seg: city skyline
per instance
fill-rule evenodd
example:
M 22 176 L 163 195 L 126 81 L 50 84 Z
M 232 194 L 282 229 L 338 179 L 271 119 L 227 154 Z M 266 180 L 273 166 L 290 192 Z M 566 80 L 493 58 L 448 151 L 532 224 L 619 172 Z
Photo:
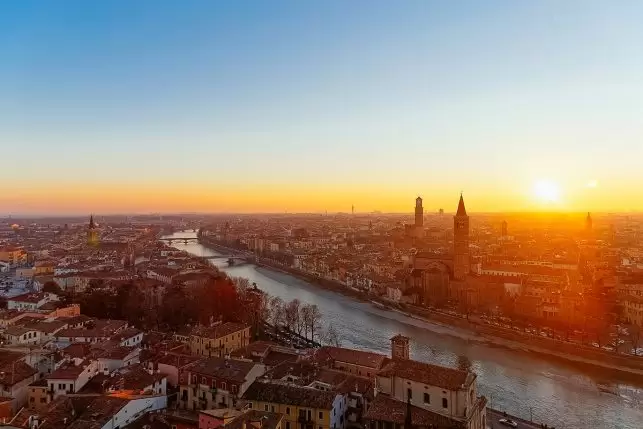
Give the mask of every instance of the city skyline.
M 0 142 L 4 155 L 0 179 L 10 187 L 0 194 L 0 211 L 3 215 L 148 213 L 351 212 L 411 212 L 414 197 L 423 197 L 425 210 L 453 212 L 462 190 L 470 212 L 643 212 L 643 190 L 630 186 L 643 180 L 638 161 L 643 154 L 639 121 L 643 113 L 643 64 L 638 56 L 643 37 L 638 21 L 643 5 L 624 1 L 618 9 L 600 2 L 476 3 L 406 2 L 392 6 L 386 2 L 328 2 L 323 5 L 284 1 L 269 4 L 226 2 L 114 2 L 99 4 L 72 1 L 66 9 L 45 2 L 27 1 L 5 5 L 0 20 L 0 44 L 5 55 L 0 70 Z

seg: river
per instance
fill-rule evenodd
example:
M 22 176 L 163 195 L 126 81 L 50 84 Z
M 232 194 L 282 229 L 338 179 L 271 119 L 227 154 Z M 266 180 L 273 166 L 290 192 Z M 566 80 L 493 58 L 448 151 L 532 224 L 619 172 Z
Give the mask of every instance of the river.
M 526 352 L 510 350 L 477 341 L 464 331 L 424 322 L 396 313 L 379 309 L 370 304 L 359 302 L 339 294 L 318 288 L 307 282 L 286 274 L 248 264 L 229 268 L 223 260 L 214 263 L 231 276 L 247 278 L 267 293 L 287 301 L 297 298 L 302 302 L 316 304 L 322 313 L 324 325 L 332 324 L 341 336 L 342 346 L 390 354 L 389 339 L 398 332 L 411 338 L 411 354 L 413 359 L 453 367 L 468 365 L 478 376 L 478 390 L 488 398 L 490 407 L 506 411 L 511 414 L 560 428 L 573 429 L 606 428 L 612 429 L 643 429 L 643 385 L 632 382 L 626 375 L 598 369 L 582 367 L 563 361 L 549 359 Z M 175 242 L 174 247 L 198 256 L 209 256 L 219 254 L 197 243 L 186 244 Z M 193 232 L 178 232 L 165 237 L 195 237 Z M 612 393 L 599 391 L 599 385 L 608 386 Z

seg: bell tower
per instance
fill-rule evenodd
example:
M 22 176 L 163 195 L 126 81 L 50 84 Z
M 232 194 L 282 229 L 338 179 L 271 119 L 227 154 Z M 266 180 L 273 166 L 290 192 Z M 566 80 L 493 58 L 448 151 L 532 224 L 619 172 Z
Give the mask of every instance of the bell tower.
M 89 228 L 88 226 L 87 237 L 87 243 L 92 246 L 94 246 L 98 245 L 98 230 L 96 229 L 96 225 L 94 221 L 93 214 L 90 217 Z
M 422 228 L 423 226 L 423 203 L 422 198 L 418 196 L 416 199 L 415 212 L 415 228 Z
M 455 280 L 465 280 L 470 270 L 469 257 L 469 217 L 467 214 L 462 194 L 461 194 L 456 214 L 454 217 L 454 259 L 453 272 Z

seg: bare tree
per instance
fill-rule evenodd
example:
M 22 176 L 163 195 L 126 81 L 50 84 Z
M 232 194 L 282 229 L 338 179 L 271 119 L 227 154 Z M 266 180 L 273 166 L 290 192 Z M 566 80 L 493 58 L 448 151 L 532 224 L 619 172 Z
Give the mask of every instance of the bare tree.
M 311 309 L 311 305 L 305 304 L 301 306 L 300 311 L 300 318 L 303 325 L 304 337 L 308 338 L 309 329 L 309 325 Z
M 285 324 L 287 328 L 291 331 L 301 334 L 302 327 L 300 313 L 301 302 L 297 299 L 295 299 L 286 304 L 285 309 Z
M 315 334 L 319 335 L 319 331 L 321 330 L 321 321 L 322 315 L 317 305 L 313 304 L 309 306 L 307 325 L 307 329 L 310 333 L 311 340 L 315 341 Z
M 341 340 L 339 334 L 332 324 L 329 324 L 321 337 L 322 342 L 327 345 L 337 347 L 341 347 Z
M 276 329 L 284 323 L 284 308 L 285 306 L 283 300 L 279 297 L 271 297 L 269 305 L 268 320 Z
M 246 291 L 250 288 L 250 284 L 249 279 L 242 277 L 232 277 L 231 279 L 237 289 L 237 290 L 241 296 L 245 296 Z

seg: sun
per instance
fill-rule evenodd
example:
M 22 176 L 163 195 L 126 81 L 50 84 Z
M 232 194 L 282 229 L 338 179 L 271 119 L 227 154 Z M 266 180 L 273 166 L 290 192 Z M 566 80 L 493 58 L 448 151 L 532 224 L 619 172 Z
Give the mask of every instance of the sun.
M 555 203 L 560 201 L 560 187 L 556 183 L 549 180 L 538 180 L 534 185 L 534 190 L 533 188 L 534 196 L 540 201 L 546 203 Z

